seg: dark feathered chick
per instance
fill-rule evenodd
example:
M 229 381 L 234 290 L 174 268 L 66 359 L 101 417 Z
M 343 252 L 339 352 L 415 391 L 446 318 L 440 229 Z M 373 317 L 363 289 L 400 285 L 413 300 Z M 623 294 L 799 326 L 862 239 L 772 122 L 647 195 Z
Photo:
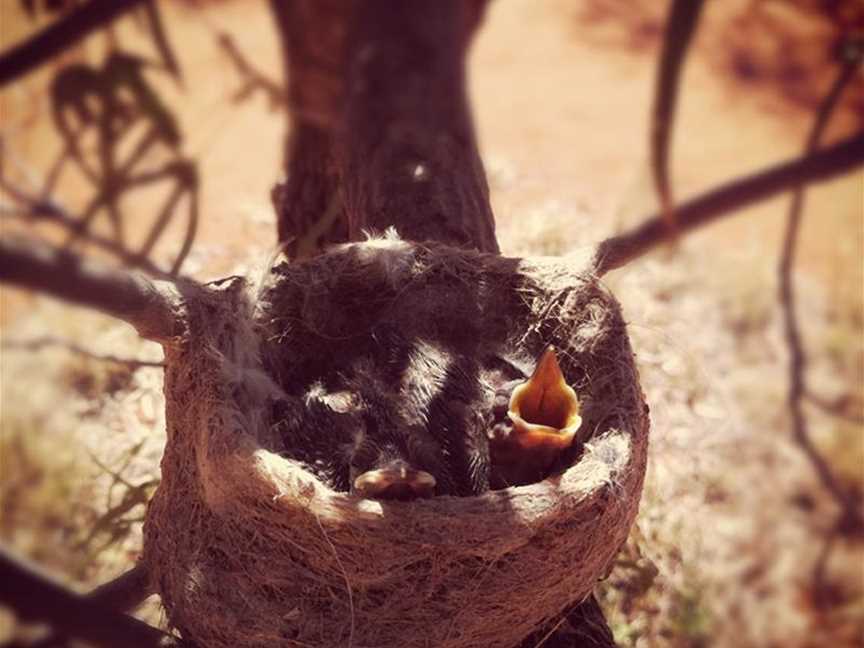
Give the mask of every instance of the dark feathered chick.
M 484 396 L 478 381 L 478 371 L 473 363 L 426 342 L 405 343 L 391 338 L 388 354 L 362 357 L 347 368 L 319 380 L 293 408 L 283 404 L 275 413 L 277 432 L 281 436 L 286 455 L 302 462 L 333 488 L 379 499 L 409 499 L 439 495 L 472 495 L 488 490 L 488 417 L 484 416 Z
M 353 489 L 359 494 L 382 498 L 406 498 L 436 495 L 472 495 L 488 489 L 488 448 L 485 436 L 486 423 L 480 414 L 483 397 L 471 363 L 429 343 L 416 342 L 403 353 L 391 356 L 388 368 L 362 363 L 347 382 L 363 404 L 363 425 L 358 428 L 351 454 L 351 480 Z

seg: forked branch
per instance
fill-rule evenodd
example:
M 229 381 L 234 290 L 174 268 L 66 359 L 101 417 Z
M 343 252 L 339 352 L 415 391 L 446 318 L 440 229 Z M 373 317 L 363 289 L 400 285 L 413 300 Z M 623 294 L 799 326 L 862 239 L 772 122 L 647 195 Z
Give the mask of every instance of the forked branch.
M 60 635 L 85 640 L 97 646 L 108 648 L 120 646 L 127 648 L 158 648 L 179 647 L 183 645 L 179 640 L 139 620 L 121 613 L 102 604 L 98 597 L 80 595 L 68 590 L 25 560 L 0 547 L 0 602 L 12 609 L 21 620 L 47 622 L 53 631 Z
M 140 274 L 109 268 L 95 261 L 81 257 L 67 250 L 60 250 L 37 241 L 12 237 L 0 240 L 0 281 L 42 292 L 72 303 L 92 308 L 131 324 L 143 338 L 159 341 L 164 341 L 178 334 L 178 317 L 173 296 L 174 284 L 166 281 L 154 281 Z
M 864 132 L 851 137 L 816 153 L 783 163 L 725 184 L 676 207 L 676 232 L 683 233 L 796 187 L 830 179 L 850 171 L 864 164 Z M 595 254 L 594 269 L 598 277 L 623 266 L 669 240 L 672 234 L 662 213 L 649 217 L 632 229 L 602 241 Z

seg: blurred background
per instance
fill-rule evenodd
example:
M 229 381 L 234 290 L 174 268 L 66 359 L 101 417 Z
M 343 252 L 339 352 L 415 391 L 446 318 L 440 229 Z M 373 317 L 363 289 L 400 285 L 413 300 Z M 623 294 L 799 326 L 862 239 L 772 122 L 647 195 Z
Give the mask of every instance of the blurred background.
M 793 435 L 787 400 L 789 373 L 777 272 L 789 202 L 785 196 L 742 211 L 608 275 L 606 281 L 623 305 L 653 419 L 651 456 L 638 523 L 599 596 L 620 646 L 864 646 L 864 530 L 848 522 Z M 278 33 L 266 2 L 254 0 L 166 0 L 137 7 L 0 91 L 0 231 L 33 234 L 146 269 L 178 267 L 203 282 L 232 274 L 261 275 L 276 246 L 276 224 L 269 192 L 282 173 L 288 122 Z M 648 163 L 649 121 L 667 3 L 654 0 L 493 0 L 470 56 L 470 95 L 504 255 L 559 255 L 582 251 L 657 210 Z M 145 504 L 158 483 L 164 424 L 159 346 L 140 341 L 132 329 L 96 314 L 4 286 L 0 291 L 0 540 L 56 574 L 83 592 L 129 568 L 139 554 Z M 844 37 L 864 29 L 864 5 L 854 0 L 717 0 L 708 3 L 682 79 L 671 161 L 679 200 L 801 153 L 819 105 L 837 76 L 836 50 Z M 864 174 L 861 170 L 808 190 L 794 276 L 810 391 L 804 406 L 813 445 L 860 511 L 864 481 Z M 0 0 L 0 51 L 33 35 L 82 2 Z M 823 143 L 836 141 L 864 128 L 864 81 L 859 70 L 831 117 Z M 0 645 L 31 631 L 0 607 Z M 157 604 L 140 613 L 158 623 Z

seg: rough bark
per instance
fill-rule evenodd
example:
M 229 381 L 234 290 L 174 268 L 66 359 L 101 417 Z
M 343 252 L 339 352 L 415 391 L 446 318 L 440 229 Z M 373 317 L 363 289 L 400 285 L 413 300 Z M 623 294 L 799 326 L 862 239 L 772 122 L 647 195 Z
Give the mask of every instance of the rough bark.
M 443 0 L 433 3 L 417 0 L 395 3 L 377 0 L 361 3 L 352 22 L 353 30 L 349 36 L 344 147 L 343 158 L 345 203 L 351 241 L 360 239 L 364 230 L 382 231 L 394 225 L 404 239 L 420 241 L 432 240 L 458 247 L 470 247 L 489 252 L 498 252 L 486 180 L 475 139 L 466 88 L 466 53 L 486 2 Z
M 366 231 L 381 231 L 394 225 L 405 240 L 430 240 L 492 252 L 498 251 L 486 180 L 477 148 L 466 89 L 465 54 L 485 9 L 486 0 L 426 2 L 321 2 L 272 0 L 271 6 L 281 38 L 288 83 L 291 132 L 286 153 L 286 180 L 274 192 L 279 238 L 293 258 L 313 256 L 329 243 L 361 239 Z
M 287 88 L 289 131 L 285 154 L 286 179 L 274 189 L 273 200 L 277 215 L 277 236 L 291 258 L 305 258 L 316 255 L 328 244 L 347 240 L 347 225 L 339 189 L 341 172 L 336 159 L 335 130 L 342 111 L 346 33 L 349 12 L 347 3 L 331 0 L 271 0 L 270 6 L 280 38 Z

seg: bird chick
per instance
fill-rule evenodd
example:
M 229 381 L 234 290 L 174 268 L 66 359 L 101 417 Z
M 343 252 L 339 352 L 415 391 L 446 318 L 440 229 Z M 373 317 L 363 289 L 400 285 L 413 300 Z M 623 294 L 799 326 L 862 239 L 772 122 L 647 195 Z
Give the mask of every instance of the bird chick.
M 550 346 L 542 355 L 531 377 L 526 381 L 511 381 L 497 388 L 493 404 L 493 423 L 489 432 L 489 450 L 491 462 L 491 480 L 493 489 L 536 482 L 545 477 L 561 454 L 571 446 L 581 425 L 579 401 L 574 390 L 568 385 L 560 368 L 554 348 Z
M 470 362 L 428 344 L 408 344 L 397 338 L 387 340 L 390 351 L 386 356 L 364 357 L 316 383 L 302 399 L 294 399 L 293 407 L 282 406 L 275 416 L 277 432 L 285 449 L 283 454 L 299 461 L 335 490 L 351 492 L 368 498 L 408 500 L 439 495 L 474 495 L 488 490 L 488 418 L 483 415 L 483 396 Z
M 380 499 L 411 499 L 441 495 L 472 495 L 488 490 L 488 445 L 485 436 L 486 425 L 482 413 L 482 394 L 467 361 L 426 343 L 414 343 L 408 349 L 407 354 L 391 363 L 397 368 L 388 386 L 387 372 L 378 367 L 360 367 L 350 381 L 352 390 L 364 404 L 362 425 L 358 426 L 350 453 L 351 487 L 358 495 Z

